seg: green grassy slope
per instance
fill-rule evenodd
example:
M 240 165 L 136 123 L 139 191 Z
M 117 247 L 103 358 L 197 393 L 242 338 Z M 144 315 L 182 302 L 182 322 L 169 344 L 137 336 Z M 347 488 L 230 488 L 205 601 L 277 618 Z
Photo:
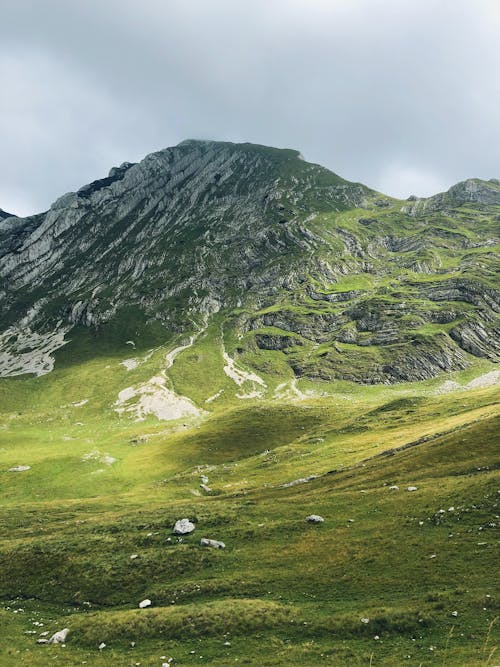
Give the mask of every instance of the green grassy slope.
M 77 364 L 61 365 L 45 377 L 2 380 L 0 388 L 3 427 L 0 431 L 0 535 L 1 665 L 158 665 L 173 656 L 175 664 L 344 665 L 496 665 L 490 653 L 498 643 L 496 574 L 499 489 L 498 391 L 494 386 L 439 394 L 442 380 L 389 387 L 363 387 L 349 383 L 300 383 L 301 391 L 315 390 L 301 400 L 273 399 L 273 375 L 265 375 L 267 400 L 239 400 L 236 386 L 220 371 L 221 353 L 212 342 L 219 340 L 217 329 L 180 354 L 168 372 L 176 391 L 194 390 L 200 367 L 193 357 L 200 357 L 214 372 L 205 390 L 201 381 L 197 401 L 221 385 L 225 393 L 208 405 L 205 417 L 160 423 L 151 416 L 141 423 L 115 414 L 111 406 L 118 391 L 153 374 L 168 348 L 157 347 L 143 365 L 129 372 L 119 364 L 119 352 Z M 66 647 L 35 645 L 41 631 L 54 632 L 65 627 L 72 629 Z M 175 520 L 184 516 L 196 521 L 196 531 L 180 540 L 170 533 Z M 487 364 L 451 377 L 462 384 L 493 367 Z M 200 548 L 201 536 L 225 541 L 226 550 Z M 307 524 L 304 517 L 313 513 L 325 517 L 322 525 Z M 27 472 L 6 472 L 13 465 L 32 465 Z M 316 479 L 287 487 L 288 482 L 314 475 Z M 153 601 L 150 609 L 137 609 L 145 597 Z M 200 489 L 203 474 L 212 492 Z

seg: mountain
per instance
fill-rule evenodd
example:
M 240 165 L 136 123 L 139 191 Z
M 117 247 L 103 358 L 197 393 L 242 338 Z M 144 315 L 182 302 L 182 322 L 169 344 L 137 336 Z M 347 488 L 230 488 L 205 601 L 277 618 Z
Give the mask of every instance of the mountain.
M 13 214 L 9 213 L 6 211 L 0 208 L 0 221 L 2 221 L 5 219 L 13 216 Z
M 401 202 L 344 179 L 319 166 L 305 162 L 298 152 L 253 145 L 190 140 L 146 157 L 142 162 L 113 168 L 107 176 L 62 197 L 45 213 L 27 218 L 8 218 L 0 228 L 0 301 L 4 333 L 1 339 L 0 371 L 5 377 L 29 370 L 39 374 L 52 368 L 51 354 L 82 326 L 101 333 L 96 338 L 97 347 L 111 325 L 140 344 L 198 332 L 215 318 L 224 324 L 227 338 L 239 341 L 232 351 L 245 366 L 279 375 L 285 363 L 298 378 L 383 383 L 419 380 L 468 367 L 474 357 L 499 360 L 498 224 L 500 220 L 500 182 L 471 179 L 429 199 Z
M 189 141 L 111 170 L 109 175 L 60 198 L 48 211 L 25 219 L 5 214 L 0 221 L 0 663 L 3 667 L 63 665 L 297 665 L 471 666 L 491 663 L 498 640 L 494 573 L 499 569 L 495 538 L 499 514 L 498 278 L 499 182 L 470 179 L 428 199 L 395 200 L 303 160 L 297 152 L 244 144 Z M 178 521 L 192 532 L 178 535 Z M 48 642 L 63 635 L 64 645 Z

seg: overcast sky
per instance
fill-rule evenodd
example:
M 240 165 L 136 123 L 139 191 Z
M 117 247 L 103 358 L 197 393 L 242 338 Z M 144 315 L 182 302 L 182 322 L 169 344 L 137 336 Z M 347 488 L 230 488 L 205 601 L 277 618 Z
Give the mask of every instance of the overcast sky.
M 44 210 L 60 195 L 107 174 L 110 167 L 191 138 L 247 141 L 301 150 L 307 160 L 323 164 L 339 174 L 395 196 L 430 195 L 467 177 L 500 177 L 500 1 L 491 0 L 0 0 L 0 207 L 24 215 Z

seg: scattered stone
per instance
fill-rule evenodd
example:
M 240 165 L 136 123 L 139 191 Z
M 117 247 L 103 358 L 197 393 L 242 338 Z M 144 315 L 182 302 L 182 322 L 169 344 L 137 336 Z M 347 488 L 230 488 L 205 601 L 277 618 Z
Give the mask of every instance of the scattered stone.
M 138 558 L 139 557 L 138 554 L 132 554 L 131 556 L 130 554 L 130 559 L 134 560 Z
M 70 631 L 69 628 L 64 628 L 64 629 L 53 634 L 48 641 L 48 643 L 52 643 L 56 644 L 61 643 L 61 644 L 65 643 L 67 637 Z
M 412 492 L 418 490 L 418 487 L 414 486 L 408 486 L 407 489 L 408 492 Z
M 47 644 L 50 642 L 45 638 L 41 638 L 37 639 L 37 644 L 44 645 L 42 644 Z
M 395 485 L 391 485 L 389 488 L 389 490 L 399 490 L 399 486 Z
M 204 483 L 202 483 L 201 482 L 200 487 L 203 491 L 207 493 L 211 493 L 212 489 Z
M 151 436 L 147 435 L 139 435 L 132 438 L 131 438 L 129 442 L 134 445 L 137 444 L 141 444 L 149 441 Z
M 82 462 L 87 462 L 91 461 L 100 463 L 108 465 L 112 465 L 117 462 L 117 459 L 113 457 L 107 453 L 104 454 L 97 450 L 90 452 L 83 455 L 81 459 Z
M 304 478 L 300 478 L 283 484 L 282 483 L 281 488 L 287 488 L 295 486 L 295 485 L 304 484 L 314 480 L 318 478 L 318 475 L 311 475 L 309 476 Z
M 23 465 L 17 465 L 19 466 L 15 466 L 8 469 L 8 472 L 22 472 L 31 469 L 31 466 Z
M 458 612 L 456 611 L 452 611 L 451 614 L 453 617 L 457 617 L 458 616 Z
M 322 523 L 324 522 L 324 518 L 322 516 L 313 514 L 306 517 L 306 521 L 312 523 Z
M 145 608 L 151 606 L 152 603 L 150 599 L 145 599 L 139 603 L 139 608 Z
M 107 645 L 103 642 L 101 642 L 98 647 L 99 650 L 103 650 L 106 646 Z
M 129 359 L 125 359 L 124 361 L 120 362 L 120 365 L 124 366 L 127 370 L 128 371 L 133 370 L 137 367 L 139 363 L 137 359 L 131 358 Z
M 206 538 L 202 538 L 200 541 L 200 545 L 203 546 L 215 548 L 220 549 L 224 549 L 226 545 L 225 544 L 224 542 Z
M 364 617 L 360 619 L 362 623 L 367 624 L 369 623 L 369 618 L 365 617 Z
M 173 529 L 173 535 L 182 535 L 191 533 L 195 530 L 195 526 L 189 519 L 185 518 L 177 521 L 176 522 Z

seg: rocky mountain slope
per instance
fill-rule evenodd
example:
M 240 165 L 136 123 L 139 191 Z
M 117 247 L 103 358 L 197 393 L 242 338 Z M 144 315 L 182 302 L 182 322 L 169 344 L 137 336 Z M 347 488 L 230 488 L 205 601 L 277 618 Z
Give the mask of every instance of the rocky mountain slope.
M 495 361 L 500 358 L 498 267 L 500 208 L 500 183 L 475 179 L 453 186 L 448 192 L 423 200 L 396 201 L 304 161 L 297 152 L 252 145 L 190 140 L 146 157 L 138 164 L 125 163 L 102 178 L 60 198 L 44 213 L 22 219 L 0 212 L 0 300 L 2 331 L 0 338 L 0 376 L 50 372 L 59 348 L 69 340 L 74 347 L 82 331 L 93 331 L 95 352 L 113 336 L 132 337 L 139 347 L 197 333 L 215 321 L 221 327 L 223 343 L 238 363 L 249 370 L 279 376 L 286 366 L 297 377 L 328 380 L 341 379 L 364 383 L 390 383 L 431 378 L 443 371 L 465 369 L 475 356 Z
M 296 152 L 249 145 L 187 142 L 111 171 L 109 176 L 62 197 L 47 212 L 23 220 L 6 214 L 0 224 L 0 614 L 2 667 L 73 665 L 308 665 L 485 665 L 498 646 L 496 587 L 499 472 L 497 343 L 499 183 L 470 180 L 430 199 L 397 201 L 303 161 Z M 191 531 L 178 535 L 179 522 Z

